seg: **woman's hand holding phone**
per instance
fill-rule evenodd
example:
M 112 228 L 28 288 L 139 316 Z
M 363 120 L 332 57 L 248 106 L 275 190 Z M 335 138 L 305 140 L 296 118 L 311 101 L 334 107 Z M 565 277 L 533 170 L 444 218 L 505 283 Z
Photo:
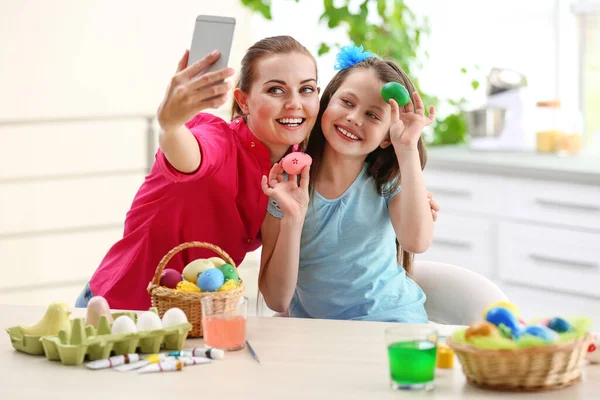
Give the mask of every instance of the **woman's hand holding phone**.
M 164 98 L 157 112 L 157 117 L 160 127 L 166 132 L 177 129 L 193 118 L 197 113 L 205 109 L 221 107 L 226 101 L 228 92 L 231 88 L 231 83 L 224 80 L 234 75 L 234 70 L 230 68 L 225 68 L 214 72 L 202 73 L 219 59 L 221 55 L 218 51 L 213 52 L 187 67 L 189 52 L 187 50 L 179 63 L 176 74 L 172 78 Z

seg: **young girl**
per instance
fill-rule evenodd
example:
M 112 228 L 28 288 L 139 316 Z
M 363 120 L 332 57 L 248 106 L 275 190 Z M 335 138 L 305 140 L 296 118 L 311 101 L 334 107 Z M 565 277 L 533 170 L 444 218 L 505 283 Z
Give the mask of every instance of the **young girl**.
M 324 91 L 317 123 L 309 138 L 306 151 L 313 159 L 312 165 L 302 170 L 299 186 L 295 175 L 284 180 L 282 166 L 275 164 L 268 178 L 263 177 L 263 191 L 272 198 L 262 229 L 263 245 L 259 288 L 268 306 L 275 311 L 288 312 L 290 316 L 339 319 L 356 319 L 426 323 L 427 317 L 424 307 L 425 294 L 407 274 L 412 266 L 405 261 L 402 269 L 398 265 L 396 238 L 403 250 L 413 253 L 424 252 L 431 243 L 434 222 L 423 179 L 426 155 L 421 135 L 422 129 L 434 121 L 434 107 L 425 117 L 423 103 L 408 77 L 392 62 L 379 60 L 361 49 L 346 47 L 338 57 L 341 71 L 337 73 Z M 399 82 L 413 94 L 411 103 L 402 108 L 392 99 L 388 105 L 381 97 L 382 85 L 391 81 Z
M 218 54 L 212 54 L 186 68 L 188 53 L 183 56 L 157 114 L 160 127 L 159 148 L 152 170 L 141 186 L 126 217 L 123 237 L 111 247 L 76 303 L 77 307 L 84 307 L 93 295 L 105 296 L 112 309 L 148 309 L 152 303 L 146 290 L 162 257 L 179 244 L 190 241 L 205 241 L 223 248 L 238 265 L 249 251 L 257 249 L 261 243 L 259 232 L 266 213 L 268 199 L 259 186 L 261 177 L 290 150 L 290 146 L 302 142 L 314 125 L 319 108 L 316 61 L 306 49 L 291 37 L 281 36 L 264 39 L 251 46 L 242 60 L 240 79 L 234 92 L 235 102 L 230 123 L 212 115 L 198 111 L 223 105 L 230 84 L 225 80 L 234 73 L 230 68 L 195 77 L 218 59 Z M 194 248 L 178 253 L 166 267 L 180 271 L 193 259 L 216 256 L 209 250 Z

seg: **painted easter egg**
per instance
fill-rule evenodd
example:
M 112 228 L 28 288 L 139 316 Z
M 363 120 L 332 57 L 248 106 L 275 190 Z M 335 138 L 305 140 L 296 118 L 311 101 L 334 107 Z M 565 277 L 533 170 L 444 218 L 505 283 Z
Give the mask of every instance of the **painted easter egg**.
M 200 274 L 197 280 L 197 285 L 202 291 L 206 291 L 210 292 L 218 290 L 224 283 L 224 275 L 219 269 L 213 268 L 207 270 Z
M 182 272 L 183 278 L 188 281 L 193 283 L 197 283 L 197 280 L 200 274 L 207 270 L 215 267 L 213 263 L 207 259 L 196 259 L 185 266 Z
M 300 174 L 304 167 L 312 164 L 312 158 L 307 154 L 300 152 L 292 152 L 284 157 L 282 160 L 282 166 L 285 172 L 291 175 L 295 175 Z
M 519 319 L 521 315 L 520 316 L 520 311 L 516 305 L 515 304 L 508 301 L 497 301 L 492 303 L 486 307 L 483 313 L 483 319 L 485 319 L 488 311 L 492 308 L 499 307 L 505 308 L 512 312 L 513 315 L 517 317 L 517 319 Z M 523 322 L 525 321 L 520 321 Z
M 549 328 L 556 332 L 561 333 L 567 332 L 572 330 L 573 329 L 571 325 L 568 321 L 564 319 L 559 317 L 555 317 L 548 321 L 547 326 Z
M 593 338 L 593 342 L 589 345 L 585 359 L 594 364 L 599 364 L 600 362 L 600 337 L 596 336 Z
M 230 264 L 225 264 L 217 268 L 223 273 L 225 281 L 232 280 L 236 282 L 237 283 L 239 283 L 239 277 L 236 268 L 234 267 Z
M 176 270 L 172 269 L 164 269 L 161 274 L 160 285 L 166 287 L 174 289 L 181 280 L 182 282 L 182 274 Z
M 558 334 L 552 330 L 546 327 L 539 325 L 530 325 L 525 327 L 522 331 L 522 336 L 528 335 L 537 337 L 542 339 L 547 342 L 551 342 L 558 338 Z
M 482 322 L 476 323 L 470 325 L 465 332 L 465 338 L 468 342 L 474 337 L 489 337 L 496 336 L 500 338 L 501 334 L 497 327 L 493 324 L 488 322 Z
M 86 316 L 85 325 L 91 325 L 98 329 L 99 319 L 103 316 L 107 316 L 108 322 L 112 323 L 113 319 L 108 302 L 104 297 L 100 296 L 94 296 L 89 300 L 87 307 L 87 312 Z
M 512 337 L 517 339 L 520 335 L 520 324 L 517 318 L 512 312 L 505 308 L 501 307 L 494 307 L 489 310 L 485 316 L 485 320 L 495 325 L 500 329 L 502 324 L 509 330 Z
M 392 98 L 397 102 L 399 106 L 403 106 L 407 105 L 410 101 L 410 96 L 407 90 L 404 86 L 397 82 L 389 82 L 384 84 L 381 90 L 381 94 L 384 100 L 389 103 L 389 100 Z
M 223 265 L 226 264 L 226 261 L 219 257 L 212 257 L 208 259 L 215 267 L 216 268 L 218 268 Z

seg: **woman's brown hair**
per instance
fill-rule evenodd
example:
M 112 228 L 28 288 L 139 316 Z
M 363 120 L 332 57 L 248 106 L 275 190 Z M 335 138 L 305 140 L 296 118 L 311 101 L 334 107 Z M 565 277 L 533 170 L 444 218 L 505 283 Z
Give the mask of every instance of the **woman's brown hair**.
M 304 54 L 308 56 L 314 61 L 316 70 L 316 61 L 310 52 L 301 44 L 293 38 L 289 36 L 274 36 L 265 38 L 255 43 L 248 49 L 241 62 L 240 75 L 236 84 L 236 88 L 240 88 L 245 93 L 249 93 L 256 76 L 256 65 L 258 61 L 269 56 L 281 54 L 298 53 Z M 245 115 L 234 98 L 231 111 L 231 119 Z
M 312 163 L 310 171 L 310 191 L 313 193 L 314 183 L 322 166 L 322 159 L 326 141 L 321 128 L 321 119 L 332 97 L 351 73 L 359 69 L 373 69 L 380 81 L 385 83 L 394 81 L 403 85 L 411 95 L 411 105 L 412 103 L 412 95 L 416 90 L 406 73 L 392 61 L 385 61 L 372 57 L 340 71 L 334 76 L 325 89 L 320 101 L 320 108 L 316 123 L 306 143 L 306 151 L 312 158 Z M 386 196 L 395 192 L 401 184 L 401 175 L 399 166 L 393 146 L 388 146 L 386 149 L 379 147 L 367 156 L 368 174 L 375 179 L 379 195 Z M 413 255 L 400 248 L 397 240 L 398 260 L 408 275 L 412 276 Z M 425 166 L 427 158 L 425 145 L 421 136 L 417 144 L 422 170 Z

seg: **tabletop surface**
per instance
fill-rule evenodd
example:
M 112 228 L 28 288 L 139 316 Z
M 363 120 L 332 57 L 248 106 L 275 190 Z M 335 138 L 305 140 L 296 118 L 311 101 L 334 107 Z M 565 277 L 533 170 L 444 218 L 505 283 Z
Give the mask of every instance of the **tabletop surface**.
M 467 384 L 457 358 L 454 369 L 436 369 L 435 390 L 425 393 L 395 392 L 390 389 L 384 329 L 394 324 L 373 322 L 316 320 L 270 317 L 250 317 L 248 321 L 247 338 L 261 360 L 260 364 L 253 359 L 247 349 L 226 353 L 225 359 L 209 364 L 185 367 L 182 371 L 146 374 L 108 370 L 90 370 L 83 366 L 68 366 L 46 360 L 45 356 L 32 356 L 14 350 L 6 333 L 0 343 L 0 399 L 62 399 L 66 400 L 111 399 L 165 399 L 187 397 L 201 399 L 394 399 L 403 398 L 468 399 L 492 398 L 530 399 L 594 399 L 600 392 L 600 365 L 584 365 L 583 379 L 570 387 L 556 391 L 533 393 L 511 393 L 480 390 Z M 46 308 L 34 306 L 0 305 L 0 327 L 5 328 L 12 326 L 38 322 Z M 449 335 L 457 327 L 439 325 L 439 335 Z M 185 347 L 202 347 L 202 339 L 188 339 Z M 75 308 L 71 317 L 84 316 L 84 310 Z

